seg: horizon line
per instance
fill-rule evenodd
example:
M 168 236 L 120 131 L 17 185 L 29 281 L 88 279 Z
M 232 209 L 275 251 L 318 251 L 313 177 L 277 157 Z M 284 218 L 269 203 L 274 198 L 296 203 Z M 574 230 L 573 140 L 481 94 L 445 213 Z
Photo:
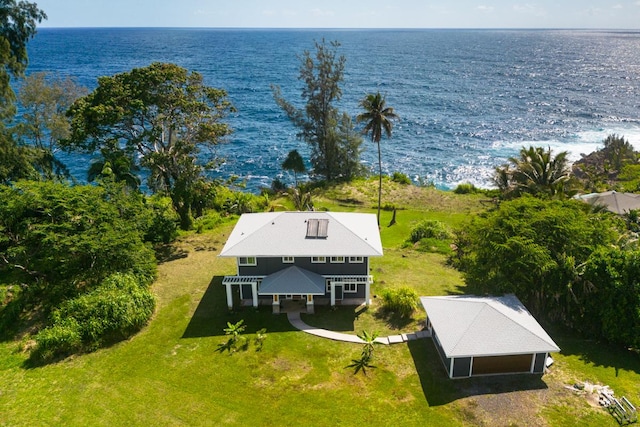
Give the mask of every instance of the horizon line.
M 619 28 L 597 27 L 275 27 L 261 26 L 253 27 L 231 26 L 214 26 L 210 27 L 200 26 L 146 26 L 39 26 L 36 30 L 49 29 L 200 29 L 223 30 L 277 30 L 316 31 L 320 30 L 337 31 L 341 30 L 354 31 L 362 30 L 366 31 L 370 31 L 374 30 L 381 31 L 389 30 L 393 31 L 404 30 L 410 31 L 435 30 L 490 30 L 531 31 L 591 31 L 640 32 L 640 28 Z

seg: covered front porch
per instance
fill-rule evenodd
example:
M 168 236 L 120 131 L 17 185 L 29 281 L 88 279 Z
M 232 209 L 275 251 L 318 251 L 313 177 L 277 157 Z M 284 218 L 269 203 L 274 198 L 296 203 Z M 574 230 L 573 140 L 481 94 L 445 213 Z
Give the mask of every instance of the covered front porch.
M 233 309 L 234 300 L 243 305 L 256 307 L 263 305 L 270 304 L 274 313 L 285 312 L 286 305 L 304 304 L 304 310 L 308 313 L 313 313 L 316 304 L 339 305 L 358 305 L 364 303 L 369 306 L 371 276 L 324 276 L 296 266 L 292 266 L 267 276 L 225 276 L 222 283 L 226 288 L 227 305 L 229 309 Z

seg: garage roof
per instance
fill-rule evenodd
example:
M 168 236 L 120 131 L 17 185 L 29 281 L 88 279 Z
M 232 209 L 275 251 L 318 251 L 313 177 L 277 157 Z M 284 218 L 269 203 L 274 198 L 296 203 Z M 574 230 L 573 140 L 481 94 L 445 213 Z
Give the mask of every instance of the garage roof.
M 558 346 L 518 299 L 514 294 L 498 297 L 456 296 L 421 297 L 420 299 L 439 341 L 447 357 L 491 356 L 561 351 Z

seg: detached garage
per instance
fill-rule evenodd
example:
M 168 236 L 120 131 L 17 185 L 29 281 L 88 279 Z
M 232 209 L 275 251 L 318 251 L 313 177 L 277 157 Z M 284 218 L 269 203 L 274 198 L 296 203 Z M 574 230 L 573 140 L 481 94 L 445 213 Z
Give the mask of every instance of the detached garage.
M 543 374 L 548 353 L 561 351 L 557 345 L 518 299 L 513 294 L 499 297 L 453 296 L 429 297 L 420 297 L 427 314 L 427 326 L 450 378 L 461 378 L 473 376 L 515 373 L 526 373 Z

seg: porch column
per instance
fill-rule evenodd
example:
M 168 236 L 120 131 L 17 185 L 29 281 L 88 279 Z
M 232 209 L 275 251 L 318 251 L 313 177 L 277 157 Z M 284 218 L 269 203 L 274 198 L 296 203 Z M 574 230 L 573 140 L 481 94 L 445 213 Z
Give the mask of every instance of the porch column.
M 233 306 L 233 300 L 231 288 L 231 284 L 230 283 L 226 283 L 225 285 L 226 289 L 226 293 L 228 309 L 231 310 L 232 310 Z
M 330 283 L 331 290 L 330 293 L 330 304 L 331 306 L 335 306 L 335 284 L 332 280 Z
M 253 307 L 258 307 L 258 301 L 257 286 L 257 282 L 252 282 L 251 285 L 252 293 L 252 297 Z
M 366 306 L 370 306 L 371 303 L 370 298 L 370 281 L 371 283 L 370 277 L 367 277 L 365 288 L 365 302 Z
M 274 294 L 273 296 L 272 309 L 272 313 L 275 314 L 279 314 L 280 312 L 280 307 L 279 296 Z
M 307 314 L 313 314 L 314 312 L 314 304 L 313 295 L 309 294 L 307 296 L 307 305 L 306 303 Z

